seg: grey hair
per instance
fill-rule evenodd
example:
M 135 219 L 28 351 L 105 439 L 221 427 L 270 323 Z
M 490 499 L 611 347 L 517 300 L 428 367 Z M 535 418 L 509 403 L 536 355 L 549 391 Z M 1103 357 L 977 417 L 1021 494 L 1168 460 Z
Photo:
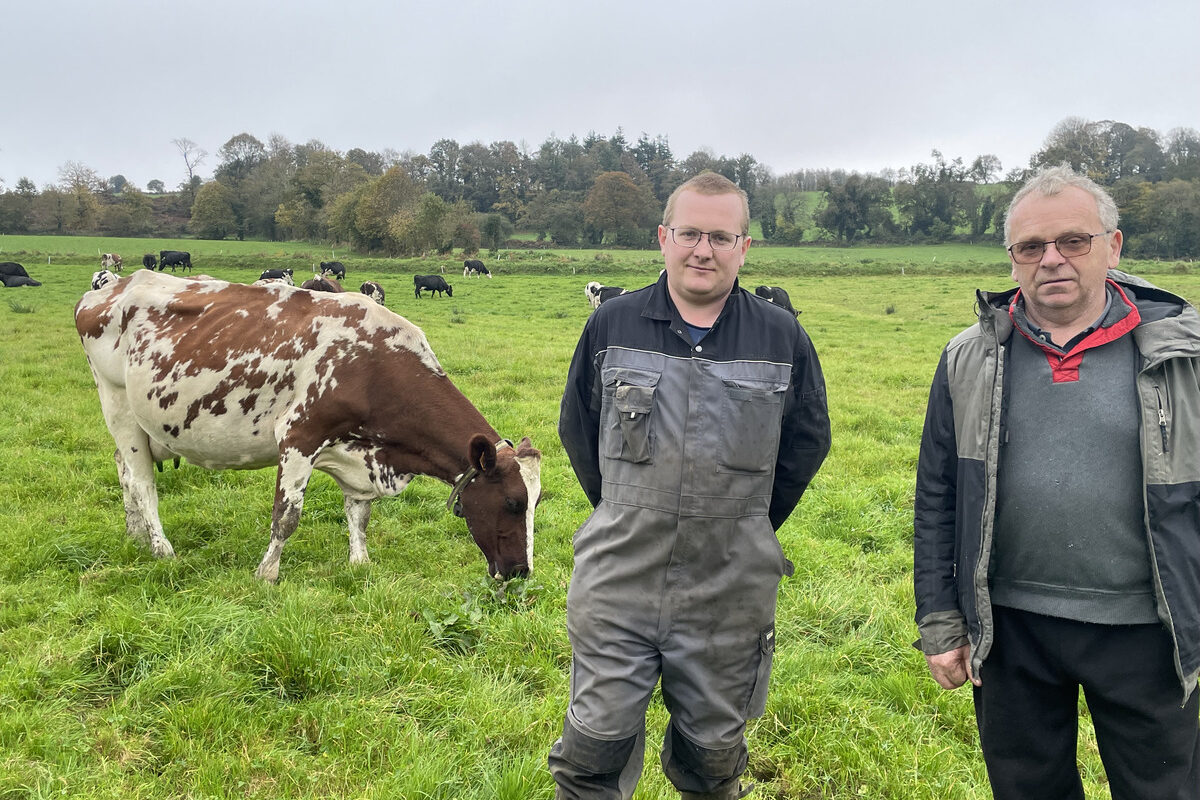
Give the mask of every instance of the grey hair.
M 1017 192 L 1012 199 L 1007 209 L 1004 226 L 1005 247 L 1011 245 L 1011 215 L 1018 204 L 1028 196 L 1036 192 L 1045 197 L 1057 195 L 1069 187 L 1079 188 L 1092 196 L 1095 200 L 1100 221 L 1106 231 L 1117 230 L 1119 215 L 1117 205 L 1108 192 L 1088 177 L 1075 172 L 1066 162 L 1057 166 L 1044 167 L 1031 177 Z

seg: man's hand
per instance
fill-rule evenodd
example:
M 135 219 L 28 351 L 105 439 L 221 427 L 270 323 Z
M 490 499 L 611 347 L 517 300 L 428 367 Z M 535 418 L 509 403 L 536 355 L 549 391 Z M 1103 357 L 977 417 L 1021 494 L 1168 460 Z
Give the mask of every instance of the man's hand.
M 925 655 L 933 679 L 944 689 L 954 689 L 962 685 L 969 679 L 974 686 L 980 686 L 982 681 L 972 675 L 969 660 L 969 645 L 964 645 L 956 649 L 936 655 Z

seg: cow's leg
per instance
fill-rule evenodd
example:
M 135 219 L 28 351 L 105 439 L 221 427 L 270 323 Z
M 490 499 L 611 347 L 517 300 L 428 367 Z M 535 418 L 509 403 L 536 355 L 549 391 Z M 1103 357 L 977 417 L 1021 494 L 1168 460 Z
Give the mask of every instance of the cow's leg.
M 277 581 L 279 572 L 279 563 L 283 545 L 297 527 L 302 510 L 305 490 L 313 470 L 313 458 L 302 454 L 294 448 L 285 446 L 281 448 L 281 455 L 277 473 L 277 481 L 269 545 L 256 572 L 257 578 L 273 583 Z
M 147 544 L 153 555 L 160 558 L 174 556 L 173 548 L 165 536 L 157 511 L 158 500 L 154 478 L 153 460 L 148 436 L 134 421 L 123 388 L 110 388 L 104 380 L 97 380 L 102 410 L 107 426 L 117 445 L 114 455 L 123 496 L 127 533 L 136 540 Z
M 123 496 L 126 520 L 127 534 L 136 540 L 147 544 L 152 554 L 160 559 L 174 557 L 173 547 L 165 536 L 157 511 L 157 495 L 153 472 L 153 462 L 149 454 L 149 441 L 142 445 L 128 446 L 118 446 L 114 454 Z
M 354 565 L 370 563 L 366 545 L 366 530 L 369 522 L 371 511 L 371 499 L 354 499 L 346 494 L 344 502 L 344 507 L 349 529 L 349 563 Z

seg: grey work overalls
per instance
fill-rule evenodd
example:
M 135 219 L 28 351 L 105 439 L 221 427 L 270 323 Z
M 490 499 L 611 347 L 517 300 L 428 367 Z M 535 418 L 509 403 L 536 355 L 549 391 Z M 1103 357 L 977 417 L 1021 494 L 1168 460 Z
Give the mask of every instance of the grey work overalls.
M 605 751 L 605 742 L 630 755 L 627 772 L 640 771 L 641 753 L 627 741 L 643 733 L 646 707 L 660 675 L 674 733 L 668 729 L 663 768 L 680 789 L 712 791 L 689 783 L 688 772 L 715 777 L 724 769 L 735 779 L 746 766 L 745 722 L 763 713 L 774 642 L 774 619 L 778 581 L 791 570 L 767 517 L 791 364 L 762 361 L 714 362 L 703 357 L 702 345 L 688 358 L 649 351 L 616 347 L 605 350 L 599 375 L 604 387 L 599 446 L 604 499 L 574 536 L 575 567 L 568 595 L 568 630 L 574 654 L 566 733 L 555 749 L 569 757 L 573 739 L 586 743 L 573 749 Z M 633 792 L 627 775 L 621 787 Z M 598 760 L 622 759 L 609 753 Z

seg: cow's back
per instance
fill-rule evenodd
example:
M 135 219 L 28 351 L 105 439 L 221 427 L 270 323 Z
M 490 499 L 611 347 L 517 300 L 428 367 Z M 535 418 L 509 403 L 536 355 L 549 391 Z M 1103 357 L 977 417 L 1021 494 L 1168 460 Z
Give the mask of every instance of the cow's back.
M 278 460 L 279 441 L 297 426 L 311 423 L 320 406 L 361 401 L 348 386 L 364 379 L 364 369 L 385 368 L 389 358 L 416 359 L 440 375 L 441 369 L 421 331 L 409 322 L 360 295 L 315 294 L 282 284 L 263 287 L 215 281 L 192 281 L 143 270 L 127 279 L 84 294 L 76 309 L 76 323 L 99 388 L 105 415 L 128 412 L 152 441 L 156 460 L 176 454 L 209 468 L 266 466 Z M 317 426 L 336 424 L 321 417 Z

